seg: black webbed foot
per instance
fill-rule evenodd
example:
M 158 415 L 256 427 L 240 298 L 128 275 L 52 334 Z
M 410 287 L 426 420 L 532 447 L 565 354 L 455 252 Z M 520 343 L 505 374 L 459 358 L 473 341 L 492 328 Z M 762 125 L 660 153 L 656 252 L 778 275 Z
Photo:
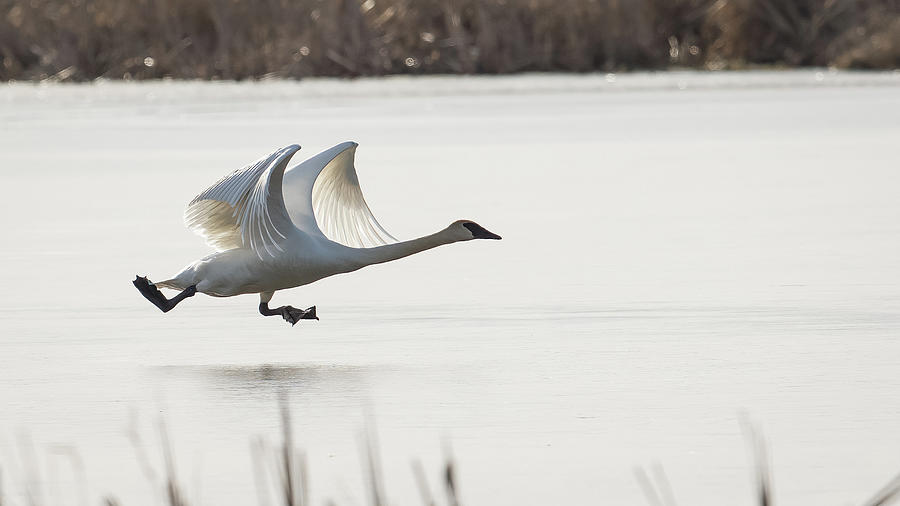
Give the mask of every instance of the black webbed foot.
M 155 285 L 152 284 L 147 277 L 136 276 L 135 280 L 133 282 L 134 285 L 144 297 L 152 303 L 162 311 L 165 312 L 169 311 L 172 307 L 168 307 L 168 301 Z
M 319 319 L 316 314 L 316 307 L 313 306 L 304 310 L 292 307 L 293 306 L 282 306 L 277 308 L 271 309 L 268 306 L 268 302 L 261 302 L 259 306 L 259 312 L 265 316 L 273 316 L 280 315 L 282 318 L 293 326 L 300 320 L 305 319 Z
M 280 308 L 282 317 L 293 326 L 301 319 L 319 319 L 316 315 L 316 307 L 313 306 L 305 310 L 300 309 L 289 306 L 284 306 Z
M 146 277 L 137 276 L 133 282 L 134 285 L 144 297 L 165 313 L 172 309 L 182 300 L 196 294 L 196 285 L 192 285 L 171 299 L 167 299 L 151 281 Z

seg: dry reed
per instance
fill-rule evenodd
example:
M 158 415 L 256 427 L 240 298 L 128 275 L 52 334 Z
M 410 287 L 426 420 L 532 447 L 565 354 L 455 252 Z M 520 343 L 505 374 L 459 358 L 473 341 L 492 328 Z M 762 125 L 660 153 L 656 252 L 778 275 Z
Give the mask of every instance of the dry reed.
M 434 73 L 504 73 L 528 71 L 586 71 L 680 67 L 716 69 L 763 65 L 892 68 L 900 67 L 900 0 L 227 0 L 0 0 L 0 80 L 65 80 L 173 78 L 240 79 L 272 77 L 345 76 Z
M 274 481 L 285 506 L 302 506 L 310 504 L 305 460 L 296 453 L 289 405 L 286 397 L 281 396 L 282 444 L 269 454 L 261 441 L 255 446 L 254 465 L 258 487 L 265 488 L 264 479 L 266 454 L 274 459 L 269 461 L 278 478 Z M 747 434 L 757 481 L 756 498 L 758 506 L 769 506 L 773 504 L 772 482 L 767 444 L 756 426 L 745 419 L 743 424 Z M 674 493 L 662 465 L 653 467 L 653 480 L 642 467 L 635 470 L 637 481 L 649 506 L 677 506 Z M 157 503 L 167 506 L 189 506 L 179 486 L 172 451 L 164 422 L 159 420 L 159 429 L 165 472 L 163 483 L 165 493 L 159 496 Z M 362 473 L 368 477 L 371 494 L 368 502 L 373 506 L 385 504 L 378 445 L 370 431 L 364 439 L 363 458 L 367 467 Z M 887 483 L 869 499 L 861 504 L 865 506 L 888 506 L 900 499 L 900 474 Z M 453 461 L 449 456 L 445 460 L 443 475 L 447 506 L 461 506 Z M 413 473 L 424 506 L 438 505 L 426 481 L 424 469 L 419 461 L 413 461 Z M 139 437 L 132 428 L 128 435 L 137 450 L 139 460 L 146 460 Z M 29 504 L 48 504 L 35 499 L 29 487 L 40 484 L 36 481 L 25 485 Z M 121 506 L 120 502 L 112 496 L 102 498 L 103 506 Z M 156 487 L 158 474 L 151 469 L 147 477 Z M 3 490 L 0 486 L 0 506 L 4 503 Z M 268 500 L 261 494 L 259 504 L 267 504 Z M 334 506 L 333 500 L 325 502 Z

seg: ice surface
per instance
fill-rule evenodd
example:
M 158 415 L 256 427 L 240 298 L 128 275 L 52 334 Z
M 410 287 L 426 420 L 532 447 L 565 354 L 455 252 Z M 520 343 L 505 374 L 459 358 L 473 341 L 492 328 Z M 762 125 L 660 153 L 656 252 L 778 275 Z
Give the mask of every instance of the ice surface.
M 358 441 L 368 410 L 376 421 L 390 500 L 395 504 L 419 503 L 409 462 L 421 456 L 436 489 L 443 445 L 450 445 L 456 460 L 465 504 L 645 504 L 633 472 L 635 466 L 663 465 L 680 505 L 753 504 L 752 473 L 739 421 L 742 411 L 761 422 L 772 448 L 776 500 L 788 504 L 859 504 L 899 470 L 900 366 L 900 76 L 896 73 L 807 72 L 673 73 L 571 76 L 455 77 L 243 83 L 162 82 L 0 86 L 3 245 L 0 255 L 0 459 L 6 495 L 21 499 L 32 466 L 42 475 L 43 493 L 74 505 L 82 487 L 66 456 L 72 446 L 84 462 L 90 500 L 111 492 L 126 506 L 159 504 L 127 434 L 135 426 L 154 465 L 162 462 L 155 423 L 165 417 L 191 504 L 257 504 L 249 442 L 257 435 L 278 442 L 277 393 L 289 392 L 298 442 L 307 452 L 315 503 L 365 504 Z M 357 168 L 367 200 L 381 223 L 399 239 L 432 233 L 459 218 L 472 219 L 505 238 L 454 245 L 275 295 L 274 304 L 317 305 L 321 321 L 290 325 L 256 314 L 256 297 L 193 298 L 163 316 L 130 286 L 135 273 L 161 280 L 210 250 L 180 222 L 185 203 L 219 177 L 282 145 L 299 142 L 298 160 L 345 140 L 358 141 Z M 30 433 L 39 462 L 30 466 L 22 432 Z

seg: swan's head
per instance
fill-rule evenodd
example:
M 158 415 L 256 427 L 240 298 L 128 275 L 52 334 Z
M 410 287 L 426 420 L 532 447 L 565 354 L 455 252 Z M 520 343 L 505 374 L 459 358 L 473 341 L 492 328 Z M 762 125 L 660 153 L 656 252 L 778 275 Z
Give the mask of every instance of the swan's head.
M 491 239 L 498 240 L 502 238 L 499 235 L 492 233 L 476 223 L 469 220 L 460 220 L 451 224 L 448 230 L 453 234 L 457 241 L 465 241 L 475 239 Z

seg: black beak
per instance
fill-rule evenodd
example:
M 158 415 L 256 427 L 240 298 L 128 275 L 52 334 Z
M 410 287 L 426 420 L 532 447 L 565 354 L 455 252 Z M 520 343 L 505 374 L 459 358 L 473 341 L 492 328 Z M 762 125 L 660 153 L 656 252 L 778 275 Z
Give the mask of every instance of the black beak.
M 498 240 L 503 239 L 498 235 L 493 233 L 485 229 L 479 225 L 475 223 L 468 222 L 463 224 L 473 235 L 474 239 L 489 239 Z

